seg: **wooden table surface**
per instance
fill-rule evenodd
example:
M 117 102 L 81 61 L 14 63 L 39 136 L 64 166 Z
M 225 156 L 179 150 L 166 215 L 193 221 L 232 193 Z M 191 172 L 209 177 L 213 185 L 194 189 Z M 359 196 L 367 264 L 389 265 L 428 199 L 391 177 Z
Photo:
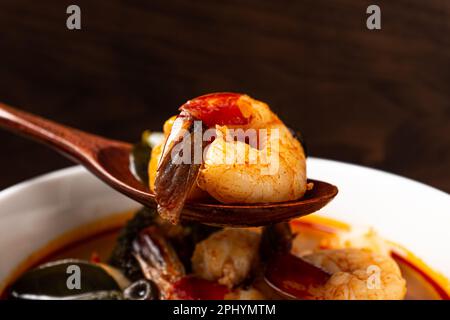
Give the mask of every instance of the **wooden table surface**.
M 219 3 L 210 1 L 116 0 L 76 1 L 50 0 L 35 1 L 0 0 L 0 100 L 66 124 L 113 138 L 134 141 L 144 129 L 160 130 L 163 121 L 170 116 L 183 101 L 201 94 L 214 91 L 240 91 L 268 102 L 288 124 L 302 131 L 307 139 L 310 155 L 360 164 L 400 174 L 450 192 L 450 0 L 415 0 L 375 1 L 353 0 L 294 0 L 286 1 L 230 0 Z M 0 189 L 42 173 L 68 166 L 70 162 L 43 147 L 0 130 Z M 369 31 L 365 26 L 367 6 L 373 3 L 380 5 L 382 12 L 382 31 Z M 66 7 L 74 2 L 82 9 L 82 31 L 69 31 L 66 27 Z

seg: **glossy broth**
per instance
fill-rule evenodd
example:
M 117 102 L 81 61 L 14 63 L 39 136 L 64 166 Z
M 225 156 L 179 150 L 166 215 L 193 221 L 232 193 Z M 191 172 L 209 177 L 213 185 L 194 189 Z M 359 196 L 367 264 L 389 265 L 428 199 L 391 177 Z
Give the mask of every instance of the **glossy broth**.
M 91 260 L 97 262 L 107 262 L 115 244 L 119 229 L 114 228 L 86 238 L 71 243 L 56 251 L 52 252 L 41 259 L 38 264 L 60 259 L 73 258 L 87 260 Z M 435 281 L 431 275 L 424 271 L 414 262 L 394 253 L 393 257 L 399 265 L 403 275 L 407 282 L 408 289 L 406 299 L 449 299 L 448 293 Z M 301 220 L 293 222 L 293 232 L 299 232 L 314 246 L 322 239 L 333 234 L 336 230 L 336 225 L 344 226 L 336 221 L 333 226 L 323 224 L 323 221 L 314 223 L 312 218 L 311 218 L 304 221 Z

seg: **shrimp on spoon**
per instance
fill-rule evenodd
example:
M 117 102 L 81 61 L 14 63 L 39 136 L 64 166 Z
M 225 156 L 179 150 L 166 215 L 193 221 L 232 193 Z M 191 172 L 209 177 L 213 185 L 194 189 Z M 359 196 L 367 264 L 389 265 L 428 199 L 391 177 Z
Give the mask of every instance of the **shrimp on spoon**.
M 314 212 L 323 207 L 337 195 L 338 191 L 334 185 L 313 179 L 314 188 L 306 181 L 305 156 L 302 146 L 276 116 L 272 113 L 267 105 L 242 94 L 230 93 L 216 93 L 193 99 L 182 106 L 178 117 L 166 124 L 166 142 L 152 150 L 152 156 L 149 162 L 150 189 L 137 177 L 132 165 L 132 145 L 126 142 L 109 139 L 68 127 L 0 103 L 0 126 L 13 132 L 33 139 L 49 146 L 74 161 L 82 165 L 110 186 L 127 196 L 149 207 L 158 206 L 161 216 L 176 223 L 183 209 L 183 219 L 218 226 L 246 227 L 267 225 L 284 221 Z
M 232 93 L 213 93 L 196 98 L 187 102 L 180 107 L 181 113 L 174 119 L 169 119 L 164 126 L 166 138 L 162 145 L 153 149 L 149 167 L 150 187 L 155 192 L 159 214 L 165 218 L 177 223 L 186 200 L 209 196 L 224 204 L 236 204 L 276 203 L 300 199 L 311 185 L 307 183 L 305 154 L 302 146 L 280 119 L 271 111 L 268 105 L 244 94 Z

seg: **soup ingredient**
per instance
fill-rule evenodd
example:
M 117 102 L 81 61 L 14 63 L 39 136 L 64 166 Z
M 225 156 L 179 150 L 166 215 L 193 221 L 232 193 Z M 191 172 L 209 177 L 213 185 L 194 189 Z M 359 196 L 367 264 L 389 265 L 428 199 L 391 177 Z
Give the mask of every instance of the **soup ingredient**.
M 142 279 L 135 282 L 128 287 L 123 291 L 123 295 L 124 299 L 129 300 L 153 300 L 157 299 L 158 295 L 158 291 L 154 283 L 144 279 Z
M 109 263 L 122 271 L 126 277 L 133 281 L 141 279 L 144 277 L 139 264 L 133 254 L 132 244 L 142 230 L 153 225 L 157 226 L 168 242 L 172 245 L 184 267 L 187 272 L 191 272 L 191 259 L 196 243 L 206 238 L 213 232 L 219 230 L 218 228 L 196 223 L 191 223 L 183 222 L 177 225 L 174 225 L 159 217 L 155 209 L 151 208 L 143 208 L 136 213 L 132 219 L 128 221 L 124 228 L 121 230 L 115 246 L 109 261 Z
M 175 300 L 223 300 L 228 292 L 229 294 L 229 289 L 225 286 L 212 281 L 207 280 L 191 275 L 182 278 L 173 284 L 173 289 L 171 293 L 169 298 Z
M 373 228 L 367 228 L 360 227 L 356 228 L 352 228 L 351 231 L 346 231 L 336 232 L 333 236 L 325 238 L 321 242 L 322 247 L 331 249 L 354 248 L 364 249 L 368 250 L 387 256 L 391 255 L 391 246 L 381 237 L 377 233 Z
M 9 293 L 11 298 L 16 299 L 39 300 L 106 300 L 129 299 L 150 299 L 154 296 L 150 282 L 129 285 L 129 281 L 117 270 L 107 265 L 72 259 L 65 259 L 44 264 L 27 272 L 18 279 L 11 287 Z M 138 294 L 136 294 L 136 289 L 138 285 L 140 289 Z
M 318 247 L 308 249 L 311 253 L 295 257 L 291 252 L 298 252 L 300 247 L 305 241 L 305 237 L 296 236 L 293 248 L 289 244 L 292 235 L 289 229 L 282 224 L 264 228 L 262 248 L 272 246 L 273 250 L 265 274 L 267 281 L 280 292 L 301 299 L 403 299 L 406 293 L 406 284 L 395 261 L 388 256 L 370 250 L 349 248 L 330 250 L 322 250 Z
M 264 279 L 268 285 L 274 289 L 276 293 L 284 297 L 292 298 L 305 299 L 310 298 L 309 288 L 315 288 L 323 285 L 330 279 L 330 274 L 300 257 L 294 256 L 291 252 L 293 235 L 289 223 L 280 223 L 270 226 L 264 227 L 262 238 L 261 252 L 266 263 L 266 268 L 264 274 Z
M 132 219 L 128 221 L 125 227 L 121 230 L 109 261 L 111 265 L 121 270 L 128 279 L 134 281 L 144 278 L 140 267 L 132 252 L 132 244 L 140 231 L 151 225 L 154 225 L 158 216 L 154 209 L 147 208 L 143 208 L 137 212 Z
M 223 203 L 255 203 L 288 201 L 301 198 L 307 190 L 305 153 L 300 143 L 290 131 L 270 109 L 268 105 L 243 94 L 231 93 L 213 93 L 190 100 L 180 108 L 181 112 L 174 122 L 167 121 L 164 130 L 170 129 L 163 148 L 155 147 L 149 167 L 150 185 L 157 195 L 158 211 L 164 218 L 177 222 L 185 201 L 192 195 L 201 196 L 201 190 Z M 202 127 L 197 129 L 203 139 L 193 139 L 196 130 L 195 121 L 201 121 Z M 181 162 L 182 158 L 186 159 L 186 153 L 178 150 L 190 150 L 190 165 Z M 199 146 L 202 152 L 207 145 L 206 153 L 200 152 L 200 161 L 195 158 Z M 209 138 L 202 137 L 208 128 Z M 159 162 L 156 167 L 155 161 Z
M 164 218 L 174 223 L 178 223 L 179 219 L 184 203 L 196 180 L 202 163 L 194 159 L 195 151 L 195 136 L 203 135 L 202 128 L 195 125 L 195 119 L 186 112 L 181 112 L 174 122 L 170 133 L 166 140 L 158 166 L 154 184 L 155 199 L 158 205 L 158 213 Z M 188 150 L 182 147 L 188 143 Z M 204 142 L 200 140 L 200 146 Z
M 119 267 L 135 280 L 144 278 L 155 284 L 152 294 L 161 299 L 176 299 L 180 295 L 196 299 L 200 296 L 189 291 L 190 286 L 194 281 L 191 276 L 185 276 L 186 270 L 190 270 L 190 260 L 196 243 L 204 239 L 218 228 L 216 228 L 195 223 L 183 223 L 174 225 L 160 218 L 154 209 L 144 208 L 133 217 L 122 230 L 110 261 Z M 202 281 L 203 287 L 211 289 L 218 286 L 223 289 L 219 284 Z M 186 264 L 181 262 L 180 257 L 187 258 Z M 214 295 L 205 295 L 206 299 L 213 299 Z
M 130 156 L 130 169 L 133 174 L 137 178 L 143 183 L 148 186 L 149 177 L 147 169 L 152 149 L 150 142 L 150 136 L 153 134 L 147 130 L 142 133 L 141 141 L 134 144 Z
M 267 104 L 243 95 L 238 101 L 247 105 L 250 119 L 248 124 L 238 127 L 243 130 L 255 129 L 258 136 L 252 141 L 252 137 L 247 141 L 229 133 L 229 129 L 237 129 L 225 126 L 217 127 L 215 140 L 208 147 L 204 161 L 204 165 L 200 172 L 197 183 L 200 188 L 222 203 L 253 203 L 280 202 L 298 199 L 302 197 L 307 189 L 305 155 L 303 149 L 298 140 L 293 137 L 289 130 L 270 109 Z
M 180 261 L 175 251 L 169 242 L 164 237 L 157 226 L 150 226 L 140 232 L 138 236 L 134 241 L 132 245 L 133 254 L 137 260 L 146 279 L 155 282 L 160 291 L 160 299 L 167 299 L 171 292 L 173 283 L 174 283 L 185 275 L 185 270 L 183 265 Z
M 242 100 L 243 94 L 227 92 L 223 92 L 221 93 L 212 93 L 201 96 L 188 101 L 180 107 L 180 110 L 188 112 L 192 116 L 202 121 L 206 126 L 211 127 L 218 125 L 247 125 L 250 123 L 252 115 L 247 101 Z
M 402 276 L 399 268 L 395 261 L 389 257 L 378 254 L 367 250 L 357 249 L 337 249 L 335 250 L 323 250 L 304 256 L 302 258 L 318 267 L 322 268 L 333 275 L 329 279 L 323 286 L 315 288 L 310 288 L 309 292 L 314 299 L 339 300 L 392 300 L 403 299 L 406 293 L 406 283 Z
M 314 297 L 310 293 L 310 289 L 323 286 L 327 282 L 331 275 L 320 268 L 299 257 L 294 256 L 288 252 L 282 252 L 273 256 L 268 262 L 264 275 L 264 279 L 269 286 L 273 288 L 275 292 L 285 298 L 296 299 L 310 299 Z
M 72 278 L 79 281 L 79 288 L 78 294 L 90 293 L 97 291 L 120 291 L 121 287 L 110 271 L 97 264 L 93 264 L 86 261 L 71 259 L 65 259 L 44 264 L 27 272 L 16 281 L 11 288 L 10 293 L 12 297 L 22 299 L 31 299 L 34 297 L 53 297 L 60 298 L 73 295 L 74 291 L 69 288 L 70 282 L 68 271 L 72 270 L 71 273 L 77 272 L 81 275 L 78 280 L 76 277 Z
M 223 299 L 228 290 L 226 287 L 216 283 L 191 276 L 187 276 L 183 265 L 179 259 L 174 249 L 167 239 L 159 226 L 153 225 L 141 231 L 133 243 L 132 247 L 133 253 L 141 268 L 145 278 L 156 284 L 159 291 L 159 298 L 164 300 L 169 299 Z M 181 226 L 171 226 L 175 228 Z
M 178 116 L 173 116 L 164 123 L 163 128 L 162 138 L 154 141 L 154 146 L 152 149 L 150 159 L 147 170 L 148 170 L 149 183 L 150 190 L 155 191 L 155 183 L 157 171 L 162 154 L 165 149 L 165 141 L 171 133 L 172 128 L 176 119 L 180 120 Z M 206 197 L 207 193 L 202 190 L 198 188 L 197 184 L 193 184 L 192 188 L 188 194 L 187 198 L 191 200 L 194 199 L 201 199 Z
M 240 283 L 248 277 L 258 261 L 258 253 L 260 238 L 260 234 L 254 231 L 242 229 L 224 229 L 224 230 L 216 232 L 211 235 L 206 239 L 197 244 L 192 259 L 192 266 L 195 274 L 205 279 L 215 281 L 230 288 L 235 286 Z

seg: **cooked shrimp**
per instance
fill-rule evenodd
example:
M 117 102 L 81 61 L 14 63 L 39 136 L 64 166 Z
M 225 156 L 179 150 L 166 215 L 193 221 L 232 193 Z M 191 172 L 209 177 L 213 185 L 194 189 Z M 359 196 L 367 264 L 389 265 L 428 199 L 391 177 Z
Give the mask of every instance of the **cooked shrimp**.
M 303 148 L 277 116 L 269 109 L 268 105 L 244 95 L 237 101 L 246 106 L 250 119 L 248 124 L 239 126 L 242 130 L 253 129 L 267 129 L 267 138 L 259 140 L 259 145 L 251 144 L 241 141 L 234 141 L 226 136 L 228 126 L 216 127 L 217 137 L 208 148 L 202 169 L 197 181 L 198 186 L 220 201 L 226 203 L 236 203 L 281 202 L 300 198 L 306 192 L 306 166 Z M 251 159 L 259 160 L 252 163 Z
M 240 141 L 227 141 L 223 136 L 219 136 L 208 148 L 204 165 L 200 172 L 197 182 L 198 186 L 220 202 L 227 203 L 248 203 L 279 202 L 297 199 L 303 196 L 306 190 L 306 170 L 304 154 L 300 145 L 284 127 L 280 132 L 281 136 L 279 140 L 280 146 L 278 158 L 274 157 L 272 161 L 252 163 L 246 159 L 261 159 L 265 150 L 260 150 Z M 273 136 L 269 133 L 269 144 L 273 143 Z M 229 158 L 223 162 L 224 157 Z
M 321 249 L 336 249 L 355 248 L 369 250 L 373 252 L 388 256 L 391 254 L 392 248 L 388 241 L 379 236 L 373 228 L 359 227 L 353 227 L 349 230 L 336 231 L 335 233 L 324 236 L 320 236 L 317 234 L 312 235 L 304 232 L 299 232 L 292 241 L 292 252 L 294 255 L 301 256 L 314 252 Z
M 180 108 L 182 112 L 175 120 L 171 119 L 163 126 L 167 138 L 163 147 L 154 148 L 149 168 L 150 186 L 156 194 L 161 214 L 177 219 L 183 206 L 179 203 L 191 197 L 198 197 L 207 194 L 224 203 L 253 203 L 289 201 L 301 198 L 307 190 L 305 153 L 300 143 L 278 117 L 270 110 L 269 106 L 246 95 L 233 93 L 217 93 L 199 97 L 189 101 Z M 190 166 L 174 165 L 173 161 L 167 160 L 172 150 L 182 144 L 181 129 L 186 129 L 193 137 L 194 127 L 193 123 L 198 119 L 205 125 L 212 142 L 206 141 L 207 148 L 202 157 L 202 166 Z M 174 188 L 171 184 L 177 184 Z
M 204 240 L 197 244 L 192 259 L 192 267 L 195 274 L 207 280 L 212 280 L 231 288 L 244 280 L 250 273 L 257 262 L 260 236 L 257 232 L 243 229 L 224 229 L 214 233 Z
M 335 250 L 322 250 L 302 257 L 303 259 L 324 270 L 331 274 L 330 278 L 321 286 L 308 289 L 312 299 L 341 300 L 396 300 L 403 299 L 406 293 L 406 283 L 402 276 L 399 268 L 395 261 L 391 258 L 368 250 L 358 249 L 339 249 Z
M 386 240 L 379 236 L 377 232 L 373 228 L 357 227 L 358 228 L 353 228 L 349 231 L 345 231 L 337 232 L 334 236 L 328 237 L 322 240 L 320 246 L 329 249 L 355 248 L 369 250 L 373 252 L 388 256 L 392 253 L 392 246 Z

